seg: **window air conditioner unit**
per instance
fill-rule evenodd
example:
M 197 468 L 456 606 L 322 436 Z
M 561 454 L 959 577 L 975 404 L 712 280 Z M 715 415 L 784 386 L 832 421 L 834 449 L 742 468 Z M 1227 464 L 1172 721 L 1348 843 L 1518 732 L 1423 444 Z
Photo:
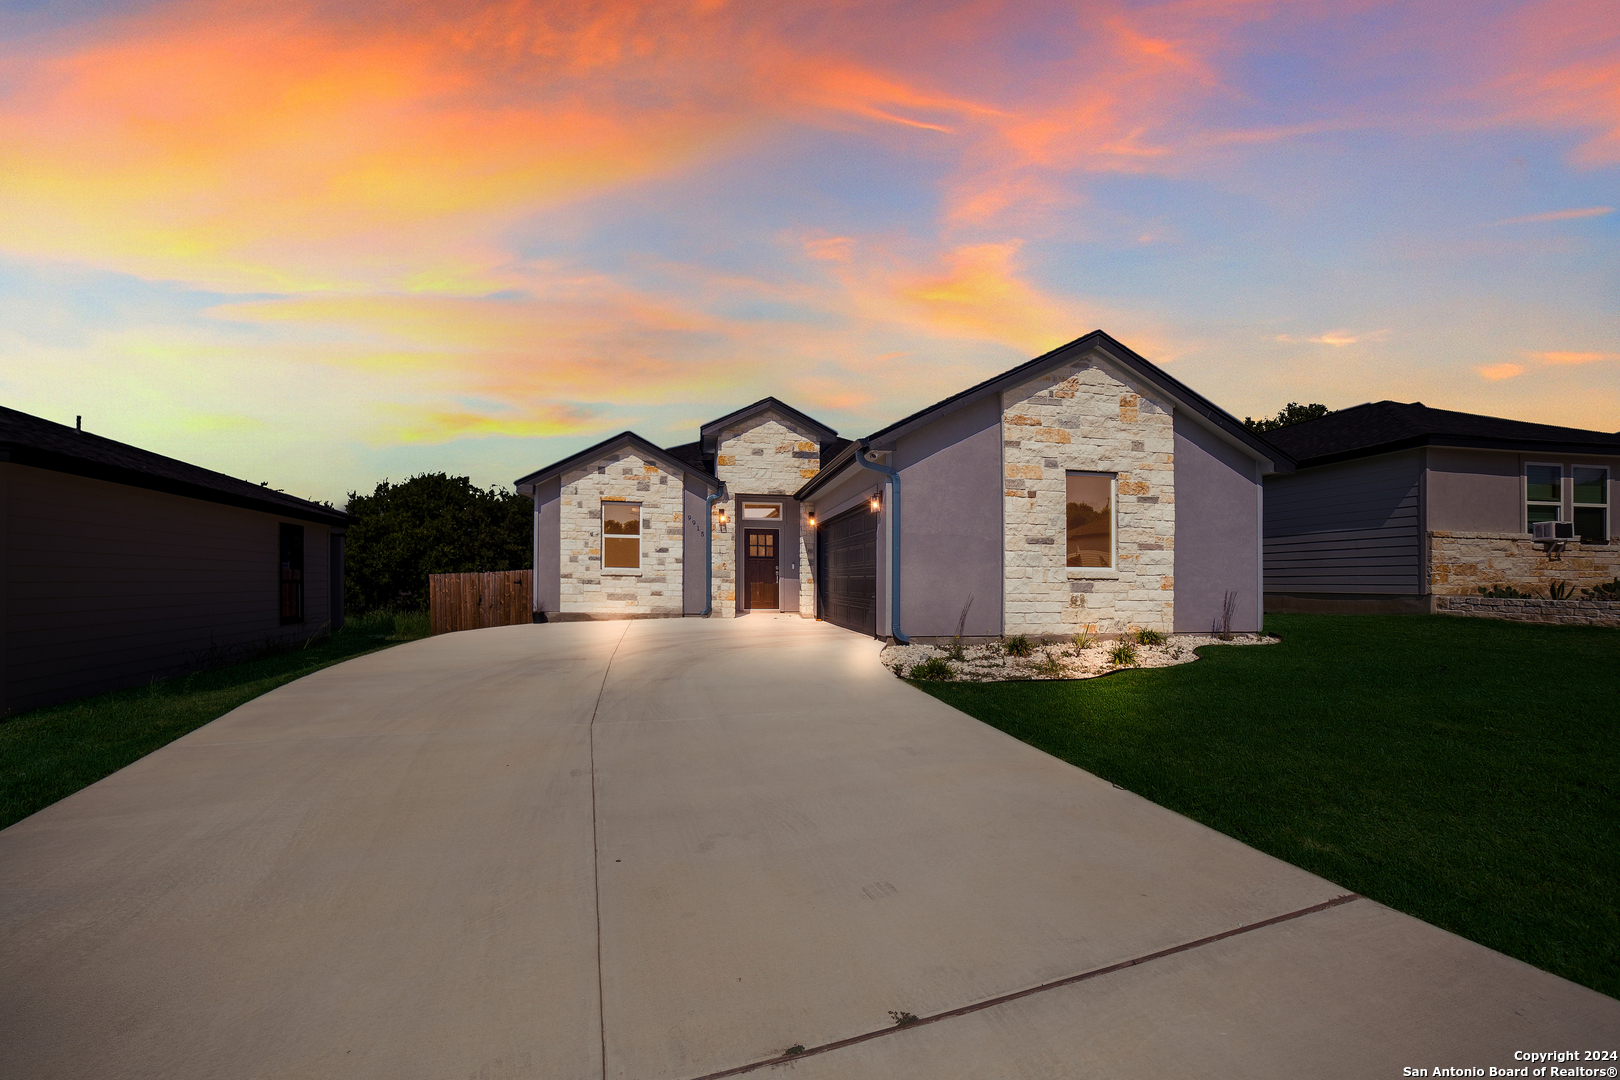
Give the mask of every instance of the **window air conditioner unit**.
M 1532 524 L 1533 540 L 1540 541 L 1571 540 L 1576 538 L 1574 526 L 1572 522 L 1554 521 L 1537 522 Z

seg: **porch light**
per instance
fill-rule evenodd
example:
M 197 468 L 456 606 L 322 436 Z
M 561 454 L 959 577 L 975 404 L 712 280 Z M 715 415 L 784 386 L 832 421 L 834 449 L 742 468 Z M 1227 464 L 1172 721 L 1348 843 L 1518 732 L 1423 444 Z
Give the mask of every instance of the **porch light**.
M 815 528 L 816 524 L 816 519 L 814 513 L 808 515 L 808 523 L 811 528 Z
M 869 503 L 871 512 L 876 513 L 881 510 L 881 497 L 874 494 L 871 498 Z

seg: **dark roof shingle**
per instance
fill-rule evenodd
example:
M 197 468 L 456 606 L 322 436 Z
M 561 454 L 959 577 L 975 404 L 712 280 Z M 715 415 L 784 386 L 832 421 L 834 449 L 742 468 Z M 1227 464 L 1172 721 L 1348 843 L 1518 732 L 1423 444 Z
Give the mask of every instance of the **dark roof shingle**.
M 0 460 L 281 515 L 287 517 L 336 525 L 344 525 L 351 519 L 342 511 L 94 434 L 61 425 L 16 410 L 0 407 Z
M 1620 433 L 1607 433 L 1431 408 L 1419 403 L 1404 403 L 1386 400 L 1347 408 L 1316 419 L 1263 433 L 1263 438 L 1279 447 L 1303 467 L 1423 445 L 1440 445 L 1620 455 Z

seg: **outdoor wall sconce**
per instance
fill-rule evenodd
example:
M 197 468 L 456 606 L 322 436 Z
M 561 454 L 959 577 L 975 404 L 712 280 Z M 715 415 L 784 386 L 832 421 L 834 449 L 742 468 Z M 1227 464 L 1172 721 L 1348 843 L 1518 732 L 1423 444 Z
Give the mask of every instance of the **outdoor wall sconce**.
M 811 529 L 816 528 L 816 519 L 814 514 L 810 514 L 808 517 L 808 524 Z
M 881 510 L 881 496 L 877 495 L 873 495 L 869 503 L 871 512 L 876 513 Z

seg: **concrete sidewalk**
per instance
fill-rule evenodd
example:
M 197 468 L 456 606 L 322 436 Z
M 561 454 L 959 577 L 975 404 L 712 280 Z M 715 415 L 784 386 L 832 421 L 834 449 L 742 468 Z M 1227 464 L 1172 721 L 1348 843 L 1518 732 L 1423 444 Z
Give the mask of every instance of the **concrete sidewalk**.
M 812 1052 L 772 1071 L 810 1077 L 1398 1077 L 1403 1067 L 1514 1065 L 1514 1051 L 1614 1048 L 1620 1041 L 1620 1004 L 1359 898 L 1031 749 L 903 684 L 875 665 L 876 643 L 821 624 L 761 615 L 738 620 L 578 623 L 458 633 L 363 657 L 277 690 L 0 834 L 0 1077 L 604 1077 L 673 1080 L 746 1069 L 802 1045 Z M 922 1018 L 897 1029 L 890 1013 Z

